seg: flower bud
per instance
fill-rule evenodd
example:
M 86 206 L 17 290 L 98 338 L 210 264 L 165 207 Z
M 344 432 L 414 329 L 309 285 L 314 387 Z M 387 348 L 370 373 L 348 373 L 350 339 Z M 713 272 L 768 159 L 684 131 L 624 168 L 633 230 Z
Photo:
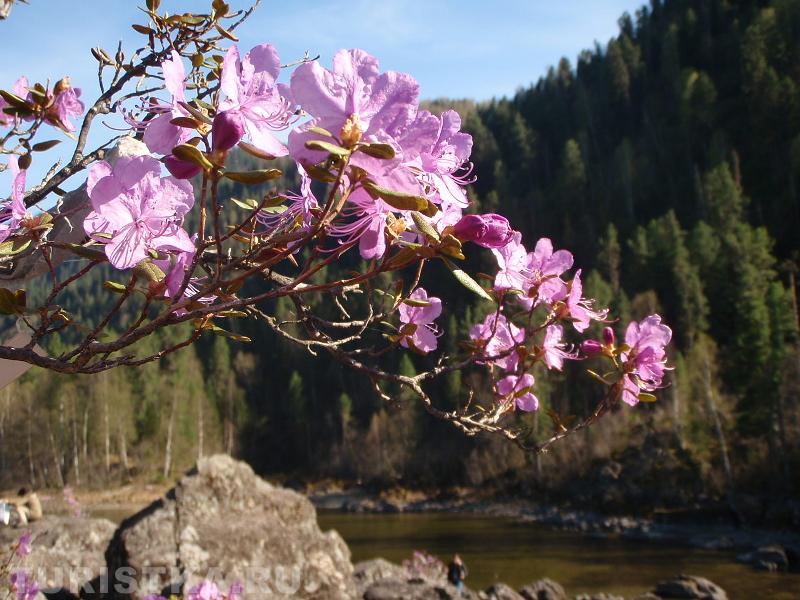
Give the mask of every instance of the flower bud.
M 453 226 L 453 234 L 462 241 L 470 241 L 486 248 L 500 248 L 506 246 L 513 236 L 513 231 L 507 219 L 500 215 L 491 213 L 480 215 L 465 215 Z
M 586 340 L 581 343 L 581 350 L 585 355 L 590 356 L 603 352 L 603 346 L 598 340 Z
M 354 113 L 349 116 L 342 127 L 340 134 L 342 144 L 346 147 L 353 147 L 361 140 L 363 133 L 362 124 L 358 115 Z
M 213 120 L 212 129 L 212 150 L 217 151 L 227 151 L 234 147 L 241 139 L 244 134 L 244 127 L 243 120 L 240 113 L 234 110 L 229 110 L 217 114 Z
M 172 155 L 170 155 L 164 158 L 164 163 L 168 171 L 177 179 L 190 179 L 203 172 L 201 167 L 193 163 L 179 159 Z
M 64 77 L 57 82 L 54 87 L 53 90 L 54 95 L 58 95 L 70 88 L 71 86 L 70 77 Z
M 605 345 L 609 346 L 613 346 L 615 342 L 615 335 L 613 329 L 610 327 L 604 327 L 602 334 L 603 340 Z

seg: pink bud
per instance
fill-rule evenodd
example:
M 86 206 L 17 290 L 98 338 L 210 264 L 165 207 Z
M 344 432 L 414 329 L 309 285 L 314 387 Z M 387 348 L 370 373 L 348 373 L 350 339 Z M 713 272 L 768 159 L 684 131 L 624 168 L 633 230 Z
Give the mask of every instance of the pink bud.
M 244 127 L 243 120 L 240 113 L 234 110 L 229 110 L 217 114 L 213 120 L 212 129 L 212 150 L 225 151 L 229 150 L 237 144 L 244 134 Z
M 470 241 L 486 248 L 501 248 L 507 245 L 513 236 L 513 232 L 507 219 L 500 215 L 491 213 L 480 215 L 465 215 L 454 225 L 453 230 L 455 236 L 462 241 Z
M 202 172 L 202 168 L 199 166 L 193 163 L 179 159 L 172 155 L 170 155 L 164 158 L 164 163 L 167 169 L 172 175 L 178 179 L 190 179 Z
M 585 355 L 590 356 L 604 351 L 602 345 L 598 340 L 586 340 L 581 343 L 581 350 Z
M 602 335 L 604 343 L 609 346 L 613 346 L 615 342 L 615 335 L 613 329 L 609 327 L 605 327 L 603 330 Z

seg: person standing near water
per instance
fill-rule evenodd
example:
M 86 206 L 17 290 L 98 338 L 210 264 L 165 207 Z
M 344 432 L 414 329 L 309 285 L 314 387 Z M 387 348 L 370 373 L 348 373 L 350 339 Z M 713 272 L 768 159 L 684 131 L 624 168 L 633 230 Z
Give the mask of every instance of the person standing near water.
M 460 595 L 464 596 L 464 580 L 468 575 L 468 570 L 460 555 L 455 554 L 452 561 L 448 567 L 447 577 L 448 581 L 456 587 Z

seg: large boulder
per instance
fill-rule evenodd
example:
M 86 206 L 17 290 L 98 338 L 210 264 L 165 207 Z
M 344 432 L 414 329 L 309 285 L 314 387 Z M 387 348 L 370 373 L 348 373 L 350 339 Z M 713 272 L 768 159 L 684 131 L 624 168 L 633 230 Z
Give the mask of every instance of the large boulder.
M 357 597 L 362 597 L 367 589 L 376 582 L 390 579 L 397 580 L 403 580 L 409 576 L 404 567 L 388 561 L 382 558 L 377 558 L 357 563 L 353 568 L 353 576 L 357 592 Z
M 49 516 L 42 520 L 34 522 L 21 529 L 0 528 L 0 545 L 6 546 L 16 542 L 23 533 L 30 531 L 32 535 L 31 554 L 23 560 L 25 568 L 29 570 L 41 587 L 48 591 L 67 590 L 76 594 L 84 584 L 102 575 L 106 565 L 104 553 L 117 527 L 110 520 L 78 517 Z
M 770 571 L 787 570 L 789 567 L 789 560 L 785 548 L 779 545 L 761 546 L 754 551 L 738 555 L 737 560 L 753 565 L 757 569 Z
M 187 589 L 207 578 L 224 588 L 236 581 L 243 583 L 247 599 L 313 598 L 323 600 L 351 599 L 356 595 L 349 549 L 337 532 L 320 532 L 314 507 L 305 497 L 289 490 L 273 486 L 255 475 L 248 465 L 224 454 L 203 459 L 162 498 L 121 524 L 106 552 L 106 558 L 112 578 L 110 598 L 140 600 L 148 594 L 177 592 L 182 587 Z
M 562 585 L 548 578 L 544 578 L 527 585 L 519 590 L 521 596 L 526 600 L 567 600 L 567 595 Z
M 726 592 L 721 588 L 707 579 L 701 577 L 689 575 L 679 575 L 677 577 L 658 583 L 653 593 L 660 598 L 698 600 L 728 600 Z

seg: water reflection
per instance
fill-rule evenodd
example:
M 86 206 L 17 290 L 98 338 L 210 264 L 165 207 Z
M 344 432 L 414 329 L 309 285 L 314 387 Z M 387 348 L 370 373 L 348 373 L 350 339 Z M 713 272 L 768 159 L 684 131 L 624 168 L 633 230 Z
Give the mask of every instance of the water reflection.
M 747 566 L 736 563 L 732 554 L 653 543 L 594 538 L 574 533 L 560 532 L 504 519 L 445 513 L 413 514 L 349 514 L 321 512 L 319 518 L 321 528 L 338 530 L 350 546 L 354 562 L 380 556 L 398 564 L 411 556 L 412 550 L 426 550 L 446 561 L 457 551 L 465 560 L 471 572 L 466 584 L 475 589 L 482 589 L 496 581 L 503 581 L 516 588 L 546 576 L 561 583 L 569 594 L 604 592 L 633 596 L 652 589 L 657 581 L 682 573 L 707 577 L 725 589 L 732 600 L 800 600 L 800 575 L 758 572 Z

